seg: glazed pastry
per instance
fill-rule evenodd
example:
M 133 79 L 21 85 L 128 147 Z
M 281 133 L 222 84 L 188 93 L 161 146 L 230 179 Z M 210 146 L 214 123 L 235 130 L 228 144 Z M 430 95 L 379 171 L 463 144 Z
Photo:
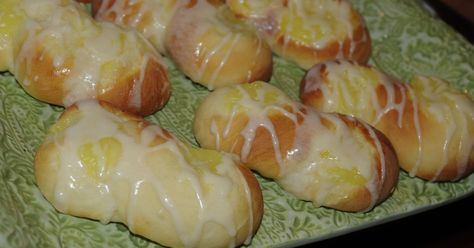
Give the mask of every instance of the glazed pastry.
M 311 201 L 318 206 L 325 206 L 346 211 L 367 211 L 388 197 L 397 183 L 399 170 L 396 156 L 390 144 L 382 134 L 367 124 L 356 119 L 345 115 L 321 113 L 291 100 L 279 89 L 269 84 L 260 82 L 244 85 L 237 85 L 216 90 L 206 97 L 197 110 L 194 122 L 194 134 L 201 147 L 219 150 L 236 154 L 245 165 L 266 177 L 274 179 L 284 189 L 300 199 Z
M 57 122 L 50 129 L 43 143 L 38 149 L 35 160 L 35 174 L 38 186 L 45 197 L 58 211 L 76 216 L 99 220 L 103 223 L 114 222 L 124 223 L 132 232 L 169 247 L 233 247 L 249 241 L 259 225 L 263 209 L 262 195 L 258 183 L 250 170 L 241 166 L 229 156 L 215 151 L 196 148 L 182 142 L 165 130 L 138 117 L 122 112 L 108 104 L 90 100 L 80 102 L 66 109 Z
M 107 101 L 124 110 L 144 115 L 153 113 L 162 107 L 169 98 L 170 90 L 167 70 L 158 52 L 136 32 L 124 30 L 112 24 L 94 21 L 81 5 L 71 0 L 7 0 L 0 8 L 0 22 L 2 39 L 0 39 L 0 68 L 12 72 L 25 90 L 35 98 L 50 103 L 63 106 L 69 106 L 79 100 L 93 98 Z
M 370 36 L 362 17 L 351 5 L 349 1 L 341 0 L 265 0 L 261 1 L 245 0 L 226 0 L 227 4 L 234 13 L 242 19 L 249 23 L 270 46 L 275 53 L 297 64 L 304 69 L 308 69 L 315 64 L 327 60 L 338 58 L 351 59 L 363 63 L 367 62 L 370 56 L 371 44 Z
M 248 30 L 237 21 L 233 20 L 233 16 L 225 5 L 218 4 L 214 5 L 205 0 L 191 1 L 177 10 L 171 21 L 166 34 L 165 44 L 168 54 L 180 70 L 194 81 L 199 83 L 211 90 L 222 86 L 252 82 L 256 80 L 269 80 L 272 72 L 272 52 L 262 40 Z
M 451 87 L 445 81 L 432 77 L 415 76 L 409 84 L 401 83 L 389 77 L 375 68 L 346 61 L 332 61 L 316 65 L 308 71 L 301 83 L 300 94 L 302 101 L 322 111 L 334 111 L 358 117 L 373 125 L 387 136 L 395 148 L 402 168 L 406 170 L 412 176 L 416 176 L 433 181 L 439 181 L 458 180 L 474 171 L 474 103 L 465 95 Z

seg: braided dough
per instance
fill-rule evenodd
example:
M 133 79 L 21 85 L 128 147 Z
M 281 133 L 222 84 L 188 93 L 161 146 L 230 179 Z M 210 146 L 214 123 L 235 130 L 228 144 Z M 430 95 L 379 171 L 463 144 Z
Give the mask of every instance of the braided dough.
M 71 0 L 4 0 L 0 8 L 0 37 L 0 70 L 7 70 L 13 73 L 23 88 L 32 96 L 42 101 L 63 106 L 69 106 L 79 100 L 94 98 L 106 101 L 124 110 L 143 115 L 154 113 L 164 105 L 169 98 L 170 90 L 167 70 L 160 56 L 149 43 L 135 32 L 122 29 L 112 24 L 94 21 L 81 5 Z
M 68 107 L 49 131 L 35 158 L 35 174 L 38 186 L 48 201 L 58 210 L 67 214 L 99 220 L 104 224 L 112 221 L 125 223 L 131 231 L 166 246 L 179 247 L 212 247 L 237 246 L 249 241 L 259 225 L 263 209 L 262 196 L 258 183 L 250 170 L 241 166 L 230 157 L 214 151 L 195 148 L 181 142 L 167 131 L 140 118 L 120 111 L 110 105 L 90 100 Z
M 311 201 L 315 204 L 347 211 L 366 211 L 387 198 L 396 185 L 399 170 L 396 156 L 388 140 L 379 132 L 367 124 L 352 117 L 336 114 L 319 113 L 305 106 L 291 100 L 281 91 L 275 87 L 263 82 L 255 82 L 251 84 L 239 85 L 218 89 L 207 96 L 196 112 L 194 123 L 194 133 L 201 147 L 225 151 L 238 155 L 244 164 L 266 177 L 274 179 L 286 190 L 301 199 Z
M 341 0 L 264 0 L 260 1 L 246 0 L 227 0 L 227 4 L 234 13 L 253 27 L 256 31 L 270 46 L 274 52 L 284 58 L 294 62 L 304 69 L 309 69 L 312 65 L 326 60 L 339 58 L 351 59 L 363 63 L 367 62 L 370 56 L 371 44 L 370 36 L 362 17 L 351 5 L 349 1 Z
M 433 181 L 457 180 L 468 175 L 474 171 L 474 103 L 465 95 L 451 87 L 445 81 L 432 77 L 415 76 L 409 84 L 401 83 L 394 79 L 390 78 L 375 68 L 347 61 L 331 61 L 316 65 L 308 71 L 301 83 L 300 94 L 302 101 L 322 111 L 334 111 L 352 115 L 360 118 L 373 125 L 384 133 L 393 144 L 399 158 L 401 167 L 407 171 L 412 176 L 416 176 Z
M 223 1 L 193 0 L 164 1 L 144 0 L 131 1 L 125 0 L 96 0 L 95 4 L 98 11 L 95 15 L 97 19 L 111 21 L 129 27 L 133 27 L 141 32 L 164 54 L 168 55 L 180 70 L 194 81 L 203 85 L 210 90 L 227 85 L 251 82 L 257 80 L 269 80 L 272 72 L 272 53 L 269 47 L 258 37 L 235 19 Z

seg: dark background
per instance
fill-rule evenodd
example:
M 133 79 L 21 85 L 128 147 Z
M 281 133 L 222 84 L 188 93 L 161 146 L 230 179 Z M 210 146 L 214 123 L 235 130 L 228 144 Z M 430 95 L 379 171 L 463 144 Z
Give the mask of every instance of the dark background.
M 425 2 L 431 6 L 437 13 L 440 18 L 450 25 L 460 33 L 468 40 L 474 45 L 474 0 L 425 0 Z
M 322 241 L 312 244 L 311 247 L 323 248 L 342 247 L 412 247 L 441 248 L 445 247 L 456 248 L 470 248 L 474 247 L 474 194 L 466 198 L 435 209 L 430 210 L 408 217 L 345 235 Z

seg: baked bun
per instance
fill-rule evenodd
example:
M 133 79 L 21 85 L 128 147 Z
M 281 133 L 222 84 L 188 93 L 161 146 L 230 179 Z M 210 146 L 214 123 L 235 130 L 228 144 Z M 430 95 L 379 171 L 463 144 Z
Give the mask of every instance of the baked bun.
M 346 61 L 331 61 L 316 65 L 308 71 L 301 83 L 301 90 L 300 95 L 303 102 L 312 106 L 321 111 L 334 111 L 358 117 L 373 125 L 387 136 L 395 148 L 402 168 L 412 176 L 416 176 L 433 181 L 450 181 L 457 180 L 468 175 L 474 171 L 474 103 L 465 95 L 451 87 L 445 81 L 432 77 L 415 76 L 408 85 L 389 77 L 375 68 Z
M 266 0 L 262 1 L 244 0 L 227 0 L 227 4 L 235 14 L 249 23 L 270 46 L 275 53 L 297 64 L 304 69 L 309 69 L 313 64 L 332 59 L 349 59 L 364 63 L 368 61 L 371 49 L 371 41 L 368 30 L 361 15 L 352 7 L 349 1 L 341 0 L 304 0 L 278 1 Z
M 354 118 L 339 114 L 319 113 L 310 108 L 291 100 L 278 88 L 263 82 L 255 82 L 250 84 L 221 88 L 209 94 L 198 108 L 194 122 L 194 134 L 201 147 L 219 150 L 236 154 L 245 165 L 266 177 L 274 179 L 284 189 L 300 199 L 311 201 L 318 206 L 325 206 L 346 211 L 367 211 L 388 197 L 397 183 L 399 171 L 396 155 L 387 139 L 379 132 L 367 124 Z
M 142 115 L 147 115 L 155 112 L 165 104 L 170 94 L 170 89 L 167 69 L 158 52 L 136 32 L 119 28 L 113 24 L 94 21 L 82 6 L 74 1 L 44 0 L 33 1 L 27 0 L 8 0 L 8 4 L 2 6 L 2 10 L 9 14 L 9 18 L 0 18 L 0 24 L 8 27 L 5 38 L 0 40 L 0 47 L 8 47 L 0 51 L 0 68 L 4 68 L 12 72 L 25 90 L 35 98 L 55 105 L 68 106 L 80 100 L 94 98 L 108 102 L 124 110 Z
M 263 209 L 262 196 L 257 180 L 247 168 L 241 166 L 229 156 L 215 151 L 196 148 L 182 142 L 165 130 L 138 117 L 122 112 L 108 104 L 88 100 L 76 104 L 66 109 L 57 122 L 50 129 L 43 143 L 38 149 L 35 160 L 35 174 L 38 186 L 45 197 L 58 211 L 76 216 L 99 220 L 103 223 L 120 222 L 128 226 L 130 231 L 166 246 L 175 247 L 222 247 L 237 246 L 249 240 L 259 226 Z
M 228 85 L 252 82 L 256 80 L 269 80 L 272 72 L 272 53 L 268 46 L 258 37 L 237 21 L 233 19 L 233 15 L 225 5 L 217 3 L 212 4 L 205 0 L 192 1 L 177 10 L 171 20 L 166 33 L 165 46 L 168 54 L 178 68 L 195 82 L 202 84 L 210 90 Z

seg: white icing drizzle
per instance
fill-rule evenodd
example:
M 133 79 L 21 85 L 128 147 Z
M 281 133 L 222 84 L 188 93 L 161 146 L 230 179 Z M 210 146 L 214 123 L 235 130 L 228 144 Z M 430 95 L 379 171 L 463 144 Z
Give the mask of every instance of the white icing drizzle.
M 353 132 L 338 115 L 319 113 L 305 106 L 285 98 L 283 93 L 273 87 L 261 82 L 254 82 L 251 86 L 243 85 L 238 85 L 228 88 L 219 90 L 216 94 L 223 99 L 234 90 L 238 91 L 239 99 L 232 102 L 224 124 L 224 130 L 220 132 L 211 126 L 211 133 L 219 137 L 214 139 L 221 141 L 226 139 L 233 123 L 240 113 L 246 113 L 249 120 L 238 132 L 244 140 L 239 156 L 244 163 L 248 162 L 248 156 L 255 140 L 255 135 L 257 128 L 265 128 L 271 136 L 275 159 L 279 167 L 279 174 L 274 178 L 287 190 L 304 199 L 313 201 L 315 205 L 323 205 L 331 195 L 335 184 L 326 170 L 329 167 L 338 167 L 351 171 L 356 170 L 358 174 L 366 179 L 365 186 L 372 196 L 368 209 L 372 208 L 377 202 L 379 198 L 379 192 L 384 181 L 386 172 L 385 157 L 380 140 L 370 126 L 364 125 L 373 142 L 380 161 L 373 161 L 373 155 L 369 149 L 362 148 L 354 136 Z M 269 117 L 270 112 L 278 112 L 294 122 L 296 130 L 294 145 L 282 154 L 280 150 L 280 143 L 274 126 Z M 332 123 L 335 128 L 335 131 L 323 125 L 321 118 Z M 266 102 L 266 94 L 272 94 L 272 90 L 277 92 L 270 102 Z M 326 160 L 320 155 L 327 152 L 336 158 Z M 379 163 L 381 167 L 381 175 L 377 175 L 377 167 Z M 298 122 L 297 114 L 301 116 L 302 123 Z M 257 87 L 254 89 L 246 90 L 246 87 Z M 228 152 L 233 152 L 235 148 L 232 147 Z M 352 122 L 357 120 L 348 117 Z M 366 146 L 373 146 L 370 142 Z M 320 175 L 315 178 L 314 173 Z M 217 149 L 223 149 L 220 145 Z M 217 123 L 213 118 L 212 122 Z
M 259 101 L 264 96 L 257 96 L 257 99 L 252 99 L 248 92 L 241 87 L 236 87 L 242 97 L 238 104 L 232 106 L 232 110 L 225 126 L 223 133 L 223 139 L 225 139 L 229 133 L 233 122 L 238 113 L 240 113 L 242 107 L 248 110 L 250 118 L 247 124 L 240 132 L 240 133 L 244 140 L 244 143 L 241 149 L 240 158 L 244 163 L 247 162 L 255 137 L 258 128 L 261 127 L 265 128 L 271 136 L 272 140 L 272 144 L 276 161 L 280 167 L 280 173 L 283 173 L 284 169 L 284 158 L 281 153 L 279 140 L 272 122 L 268 117 L 268 113 L 271 111 L 276 110 L 294 121 L 296 120 L 296 115 L 289 112 L 280 106 L 274 105 L 270 105 L 266 106 L 261 104 Z M 264 91 L 256 91 L 261 95 Z
M 372 209 L 377 202 L 379 198 L 379 192 L 381 191 L 386 178 L 386 170 L 385 155 L 383 151 L 382 145 L 375 132 L 372 127 L 370 127 L 366 122 L 361 121 L 360 123 L 362 124 L 369 134 L 374 143 L 376 148 L 379 155 L 379 160 L 376 162 L 380 163 L 380 175 L 372 177 L 371 181 L 368 182 L 367 187 L 372 196 L 371 199 L 371 203 L 366 210 Z
M 93 205 L 89 206 L 91 211 L 98 214 L 92 216 L 99 218 L 102 222 L 117 221 L 119 205 L 115 195 L 127 192 L 117 192 L 116 185 L 125 182 L 129 185 L 128 201 L 126 205 L 126 215 L 124 221 L 132 231 L 136 230 L 136 215 L 140 214 L 138 198 L 146 185 L 151 186 L 158 200 L 169 215 L 176 232 L 184 246 L 189 247 L 196 246 L 200 240 L 206 223 L 215 223 L 221 225 L 229 235 L 229 245 L 235 245 L 238 230 L 246 226 L 236 227 L 234 212 L 232 191 L 237 187 L 247 202 L 249 231 L 248 238 L 252 236 L 253 214 L 250 189 L 238 168 L 229 157 L 223 156 L 214 173 L 203 161 L 188 161 L 183 155 L 190 152 L 188 147 L 174 138 L 168 138 L 160 127 L 152 124 L 140 131 L 138 140 L 121 131 L 121 125 L 127 125 L 126 121 L 103 109 L 94 100 L 77 104 L 82 117 L 78 122 L 63 131 L 64 135 L 54 136 L 53 141 L 59 152 L 60 164 L 57 175 L 53 203 L 61 211 L 68 212 L 74 204 L 88 204 L 76 199 L 78 193 L 87 197 Z M 122 147 L 117 164 L 107 167 L 106 158 L 98 142 L 108 137 L 115 139 Z M 88 144 L 92 144 L 98 168 L 92 168 L 82 160 L 78 153 L 82 146 Z M 150 165 L 150 156 L 161 153 L 170 154 L 177 162 L 153 159 Z M 150 145 L 156 137 L 165 138 L 164 144 Z M 192 199 L 184 199 L 188 203 L 183 205 L 182 193 L 193 195 Z M 100 172 L 95 176 L 88 175 L 90 170 Z M 203 186 L 212 187 L 212 191 L 203 191 Z M 189 212 L 188 208 L 196 207 L 196 213 Z M 177 186 L 182 187 L 181 190 L 176 191 Z
M 404 90 L 405 88 L 398 84 L 395 84 L 383 77 L 379 82 L 383 85 L 386 93 L 386 99 L 387 103 L 383 107 L 378 100 L 378 96 L 374 89 L 371 93 L 371 98 L 375 111 L 375 119 L 371 122 L 375 125 L 388 113 L 393 110 L 397 111 L 398 116 L 397 121 L 398 128 L 402 128 L 403 112 L 405 108 L 406 100 L 406 94 Z M 398 103 L 395 102 L 395 98 L 396 92 L 400 92 L 402 96 L 402 100 Z M 396 91 L 395 88 L 401 89 L 398 91 Z
M 247 236 L 244 242 L 245 245 L 249 245 L 251 241 L 253 235 L 253 231 L 254 219 L 253 213 L 252 194 L 249 186 L 247 183 L 245 178 L 242 173 L 239 173 L 241 180 L 241 185 L 245 185 L 244 189 L 247 203 L 247 207 L 249 211 L 249 218 L 247 223 L 248 227 L 248 231 Z M 233 244 L 229 244 L 229 247 L 235 247 L 235 245 Z
M 27 35 L 17 56 L 13 73 L 18 75 L 23 63 L 25 68 L 23 73 L 24 79 L 22 83 L 26 86 L 40 81 L 39 75 L 32 75 L 33 54 L 38 47 L 44 46 L 43 52 L 38 59 L 44 61 L 44 55 L 51 56 L 54 75 L 64 76 L 64 81 L 60 82 L 64 90 L 62 102 L 63 106 L 69 106 L 79 100 L 94 98 L 111 88 L 116 79 L 104 76 L 109 65 L 118 68 L 140 69 L 140 77 L 135 81 L 134 92 L 130 101 L 133 106 L 140 107 L 141 101 L 139 91 L 143 82 L 148 59 L 154 57 L 158 63 L 163 64 L 155 50 L 143 39 L 135 33 L 121 29 L 109 23 L 96 22 L 88 15 L 83 7 L 73 1 L 19 0 L 16 11 L 23 13 L 27 20 L 25 24 Z
M 252 66 L 250 67 L 249 68 L 247 72 L 247 78 L 246 78 L 247 83 L 250 83 L 253 75 L 253 70 L 257 64 L 258 60 L 259 61 L 261 53 L 263 52 L 262 48 L 263 46 L 263 42 L 259 37 L 257 40 L 257 46 L 256 55 L 252 62 Z
M 421 166 L 425 166 L 426 161 L 423 157 L 424 142 L 429 142 L 430 137 L 423 137 L 420 120 L 420 112 L 426 113 L 427 117 L 433 119 L 445 128 L 443 135 L 443 141 L 439 145 L 439 159 L 430 180 L 436 181 L 449 163 L 457 163 L 457 169 L 458 175 L 451 180 L 456 180 L 463 176 L 469 162 L 469 157 L 472 152 L 474 144 L 474 136 L 471 132 L 474 121 L 474 106 L 468 97 L 450 89 L 447 83 L 438 79 L 418 76 L 409 84 L 398 83 L 379 72 L 362 66 L 343 61 L 327 62 L 309 71 L 305 78 L 306 83 L 303 91 L 308 92 L 320 90 L 323 94 L 325 103 L 320 110 L 329 111 L 341 111 L 339 98 L 350 105 L 350 109 L 344 109 L 344 113 L 359 116 L 375 126 L 392 110 L 397 112 L 397 120 L 395 124 L 399 129 L 407 128 L 406 125 L 413 125 L 418 145 L 416 159 L 409 172 L 410 176 L 416 176 Z M 378 100 L 377 90 L 381 85 L 386 92 L 386 102 L 384 106 Z M 412 123 L 404 122 L 406 108 L 412 107 Z M 323 82 L 320 74 L 321 66 L 326 66 L 327 80 Z M 359 87 L 356 93 L 349 93 L 350 87 Z M 362 99 L 370 99 L 370 106 L 366 105 Z M 366 108 L 375 110 L 374 117 Z M 374 73 L 370 77 L 365 73 Z M 395 99 L 398 93 L 400 99 Z M 356 85 L 359 81 L 363 85 Z M 370 69 L 372 72 L 363 72 Z M 454 140 L 459 143 L 453 144 Z M 454 145 L 458 147 L 453 149 Z M 411 101 L 410 105 L 407 101 Z
M 375 71 L 373 72 L 377 81 L 375 83 L 372 78 L 364 75 L 362 66 L 358 65 L 354 65 L 346 61 L 339 61 L 337 62 L 328 62 L 324 63 L 329 80 L 324 83 L 320 76 L 319 66 L 309 71 L 306 79 L 305 92 L 320 90 L 325 98 L 324 111 L 340 111 L 339 107 L 341 103 L 337 100 L 340 99 L 348 102 L 351 108 L 343 111 L 344 114 L 355 115 L 367 121 L 373 125 L 377 125 L 385 115 L 392 111 L 396 111 L 397 115 L 397 124 L 398 128 L 403 128 L 403 122 L 404 112 L 407 107 L 407 101 L 411 99 L 413 110 L 413 124 L 417 136 L 418 146 L 417 161 L 410 173 L 413 177 L 422 161 L 422 139 L 421 126 L 419 120 L 419 115 L 417 99 L 411 88 L 406 85 L 395 82 L 382 73 Z M 380 84 L 386 92 L 386 102 L 384 106 L 379 102 L 376 90 Z M 357 89 L 360 93 L 351 95 L 349 92 L 349 87 L 363 87 L 364 90 Z M 359 113 L 359 110 L 363 111 L 368 108 L 374 110 L 374 115 Z M 401 94 L 401 99 L 397 102 L 396 96 L 397 92 Z M 361 99 L 370 99 L 370 105 L 367 104 Z M 361 82 L 362 85 L 354 86 L 355 82 Z M 406 96 L 408 91 L 410 99 Z M 339 94 L 343 94 L 342 98 Z
M 411 87 L 407 87 L 408 90 L 410 94 L 410 97 L 412 101 L 413 105 L 412 104 L 413 110 L 413 117 L 414 123 L 418 144 L 417 152 L 417 156 L 415 164 L 413 167 L 413 169 L 409 171 L 409 175 L 413 177 L 416 173 L 420 165 L 423 160 L 423 138 L 420 121 L 419 118 L 418 101 L 412 88 Z
M 219 150 L 221 146 L 220 137 L 217 125 L 215 121 L 213 120 L 211 123 L 211 130 L 210 128 L 211 133 L 215 138 L 216 151 L 217 150 Z M 225 134 L 224 135 L 225 137 Z
M 241 36 L 241 34 L 240 33 L 233 35 L 232 40 L 231 42 L 230 40 L 230 48 L 228 48 L 218 66 L 213 72 L 209 82 L 208 86 L 210 89 L 214 88 L 214 82 L 215 84 L 217 78 L 225 64 L 226 63 L 228 62 L 230 55 L 235 48 Z M 206 61 L 206 65 L 208 62 L 209 61 Z M 225 40 L 226 38 L 222 39 Z
M 457 171 L 457 175 L 453 180 L 459 179 L 463 175 L 468 164 L 469 157 L 473 150 L 474 142 L 474 135 L 471 130 L 474 122 L 474 104 L 464 95 L 449 89 L 449 85 L 445 82 L 438 79 L 418 76 L 412 82 L 420 85 L 422 91 L 420 92 L 425 103 L 427 112 L 437 119 L 438 123 L 445 123 L 446 128 L 444 138 L 444 142 L 441 144 L 442 148 L 442 158 L 439 162 L 439 165 L 431 181 L 436 180 L 449 163 L 449 159 L 455 158 Z M 451 154 L 451 147 L 455 145 L 452 140 L 459 139 L 455 152 Z
M 142 65 L 140 67 L 140 72 L 139 77 L 138 79 L 134 79 L 134 81 L 131 93 L 131 98 L 129 102 L 129 105 L 137 109 L 141 108 L 142 102 L 142 96 L 141 98 L 143 88 L 143 84 L 146 71 L 148 63 L 152 60 L 156 60 L 153 55 L 152 56 L 150 53 L 146 53 L 142 61 Z

